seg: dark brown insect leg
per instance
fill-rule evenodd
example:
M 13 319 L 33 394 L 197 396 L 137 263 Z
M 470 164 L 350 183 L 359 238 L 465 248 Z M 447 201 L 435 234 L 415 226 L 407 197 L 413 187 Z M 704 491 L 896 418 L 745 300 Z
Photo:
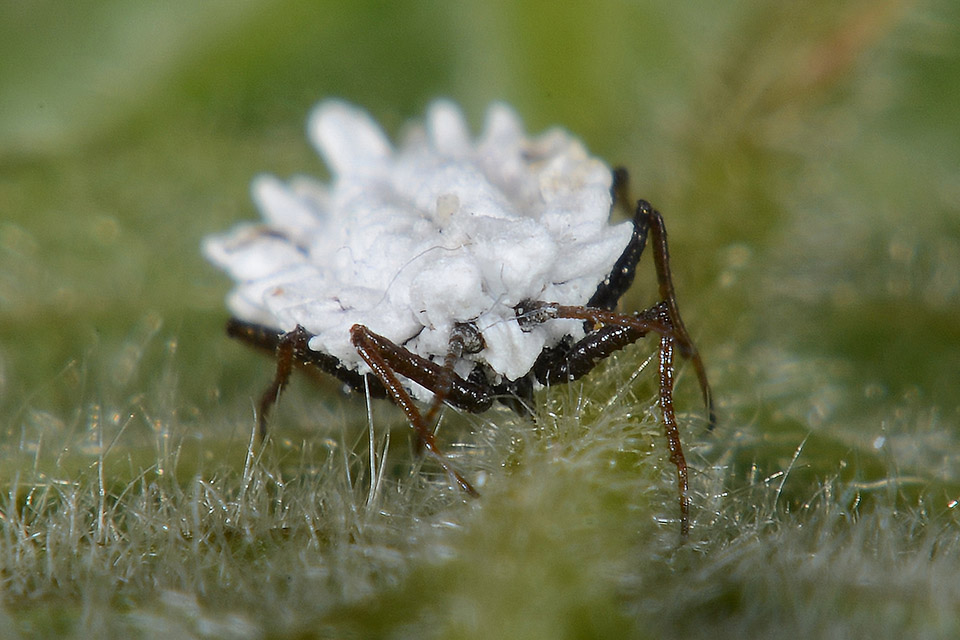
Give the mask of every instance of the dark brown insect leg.
M 612 174 L 611 197 L 612 195 L 612 207 L 620 207 L 628 216 L 632 213 L 631 209 L 632 201 L 630 197 L 629 174 L 626 168 L 621 166 L 613 169 Z
M 666 335 L 661 335 L 659 351 L 659 399 L 664 425 L 664 430 L 670 452 L 670 461 L 676 465 L 681 516 L 681 535 L 685 537 L 689 532 L 689 516 L 690 502 L 688 490 L 688 472 L 683 451 L 673 404 L 674 372 L 674 351 L 675 339 Z M 670 322 L 666 308 L 663 312 L 665 322 Z
M 308 332 L 299 324 L 295 329 L 280 336 L 276 349 L 277 367 L 274 379 L 270 385 L 261 396 L 258 419 L 259 437 L 262 443 L 266 436 L 267 417 L 271 408 L 276 402 L 289 381 L 290 376 L 297 360 L 304 358 L 302 354 L 307 350 Z
M 556 317 L 587 320 L 597 325 L 610 325 L 628 327 L 637 332 L 637 339 L 652 331 L 664 336 L 674 338 L 676 333 L 670 323 L 670 318 L 659 313 L 654 317 L 648 317 L 648 314 L 624 314 L 618 312 L 579 306 L 556 305 Z
M 466 492 L 475 497 L 480 495 L 461 474 L 455 470 L 437 446 L 432 432 L 410 396 L 398 381 L 393 369 L 384 357 L 376 339 L 385 340 L 362 325 L 356 324 L 351 329 L 351 340 L 358 353 L 371 369 L 386 389 L 392 399 L 405 413 L 410 423 L 414 428 L 423 447 L 432 454 L 445 471 L 456 480 L 457 484 Z
M 678 307 L 669 264 L 669 253 L 666 228 L 661 214 L 646 201 L 640 200 L 638 204 L 638 215 L 645 214 L 649 221 L 650 238 L 653 246 L 654 258 L 661 300 L 666 303 L 670 323 L 681 355 L 692 362 L 697 376 L 708 415 L 708 423 L 710 430 L 716 426 L 716 415 L 711 390 L 702 359 L 683 323 Z
M 659 359 L 659 399 L 664 426 L 664 430 L 670 452 L 670 461 L 676 465 L 681 515 L 681 535 L 686 536 L 689 531 L 689 513 L 688 474 L 673 403 L 674 375 L 674 350 L 677 339 L 670 315 L 669 304 L 662 302 L 642 314 L 628 315 L 583 307 L 556 305 L 544 305 L 542 311 L 552 311 L 556 317 L 589 320 L 599 324 L 623 327 L 630 330 L 635 340 L 651 331 L 660 334 Z

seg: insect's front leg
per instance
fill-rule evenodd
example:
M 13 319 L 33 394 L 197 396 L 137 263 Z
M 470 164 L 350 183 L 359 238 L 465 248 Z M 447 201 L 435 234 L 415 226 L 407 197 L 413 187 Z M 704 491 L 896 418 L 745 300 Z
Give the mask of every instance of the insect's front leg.
M 397 377 L 397 372 L 431 390 L 435 389 L 442 381 L 442 368 L 398 346 L 386 338 L 371 331 L 363 325 L 357 324 L 351 328 L 351 340 L 358 353 L 367 364 L 385 388 L 393 401 L 403 410 L 417 434 L 422 447 L 431 453 L 443 468 L 465 492 L 475 497 L 480 495 L 473 487 L 449 462 L 437 446 L 433 433 L 409 394 L 400 383 Z

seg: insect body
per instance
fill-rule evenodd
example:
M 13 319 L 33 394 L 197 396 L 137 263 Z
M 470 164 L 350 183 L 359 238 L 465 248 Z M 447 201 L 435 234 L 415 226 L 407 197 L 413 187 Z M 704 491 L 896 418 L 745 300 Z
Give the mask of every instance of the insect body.
M 237 280 L 227 302 L 234 317 L 227 326 L 230 335 L 277 354 L 277 374 L 260 402 L 260 435 L 265 435 L 266 417 L 295 367 L 317 367 L 356 389 L 390 398 L 404 410 L 420 441 L 465 491 L 476 494 L 471 484 L 444 458 L 429 427 L 442 403 L 478 413 L 500 400 L 519 411 L 530 411 L 534 388 L 581 378 L 603 358 L 650 333 L 659 335 L 659 399 L 671 453 L 678 470 L 682 532 L 688 529 L 687 474 L 673 408 L 674 352 L 692 361 L 713 423 L 712 401 L 702 361 L 680 318 L 670 275 L 666 233 L 661 216 L 645 201 L 629 204 L 625 170 L 612 171 L 563 131 L 554 130 L 535 138 L 526 137 L 515 114 L 502 104 L 490 107 L 483 135 L 473 141 L 459 109 L 444 100 L 431 104 L 424 127 L 412 127 L 396 150 L 368 114 L 339 101 L 326 101 L 313 110 L 308 133 L 334 174 L 329 186 L 302 177 L 285 184 L 269 176 L 256 179 L 253 192 L 265 220 L 205 239 L 205 255 Z M 652 245 L 661 301 L 644 312 L 625 314 L 613 310 L 629 287 L 648 238 Z M 632 211 L 632 220 L 614 226 L 607 221 L 614 206 Z M 430 403 L 426 415 L 414 400 Z

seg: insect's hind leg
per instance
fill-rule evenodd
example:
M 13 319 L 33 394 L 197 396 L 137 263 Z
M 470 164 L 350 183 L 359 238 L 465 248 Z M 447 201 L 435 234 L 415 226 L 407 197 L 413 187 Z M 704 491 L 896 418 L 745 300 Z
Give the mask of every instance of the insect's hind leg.
M 681 355 L 692 362 L 696 373 L 708 414 L 708 423 L 710 430 L 716 426 L 716 416 L 712 394 L 702 359 L 685 327 L 680 314 L 671 274 L 666 228 L 661 214 L 645 200 L 638 200 L 633 213 L 634 232 L 623 253 L 618 259 L 611 273 L 600 285 L 586 306 L 608 310 L 614 310 L 620 298 L 632 284 L 636 266 L 649 238 L 653 246 L 654 260 L 661 301 L 667 305 L 670 320 Z M 614 169 L 611 190 L 613 206 L 626 210 L 630 208 L 629 178 L 627 170 L 621 167 Z
M 627 215 L 633 214 L 633 201 L 630 196 L 630 182 L 628 170 L 624 166 L 619 166 L 612 169 L 612 182 L 611 186 L 612 206 L 620 208 Z
M 712 430 L 716 425 L 716 415 L 711 388 L 708 381 L 703 361 L 681 318 L 671 274 L 666 228 L 661 214 L 646 201 L 640 199 L 637 206 L 637 216 L 643 216 L 648 220 L 649 233 L 653 248 L 654 260 L 661 300 L 666 306 L 666 316 L 673 332 L 677 347 L 684 358 L 690 360 L 695 370 L 708 415 L 708 428 Z
M 633 229 L 630 239 L 607 276 L 598 286 L 596 290 L 585 306 L 609 310 L 616 309 L 620 299 L 632 285 L 637 266 L 646 246 L 649 222 L 643 211 L 630 209 L 628 174 L 625 168 L 614 169 L 611 189 L 612 209 L 619 208 L 632 216 Z

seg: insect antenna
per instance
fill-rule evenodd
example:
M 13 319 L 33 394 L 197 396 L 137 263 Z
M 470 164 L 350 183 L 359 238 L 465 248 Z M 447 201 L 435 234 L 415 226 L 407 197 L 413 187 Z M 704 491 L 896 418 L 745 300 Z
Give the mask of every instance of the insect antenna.
M 482 335 L 473 323 L 456 323 L 450 334 L 448 348 L 440 376 L 433 391 L 434 398 L 430 408 L 424 419 L 427 424 L 431 424 L 450 391 L 454 378 L 454 369 L 456 362 L 466 354 L 473 354 L 481 351 L 486 347 Z

